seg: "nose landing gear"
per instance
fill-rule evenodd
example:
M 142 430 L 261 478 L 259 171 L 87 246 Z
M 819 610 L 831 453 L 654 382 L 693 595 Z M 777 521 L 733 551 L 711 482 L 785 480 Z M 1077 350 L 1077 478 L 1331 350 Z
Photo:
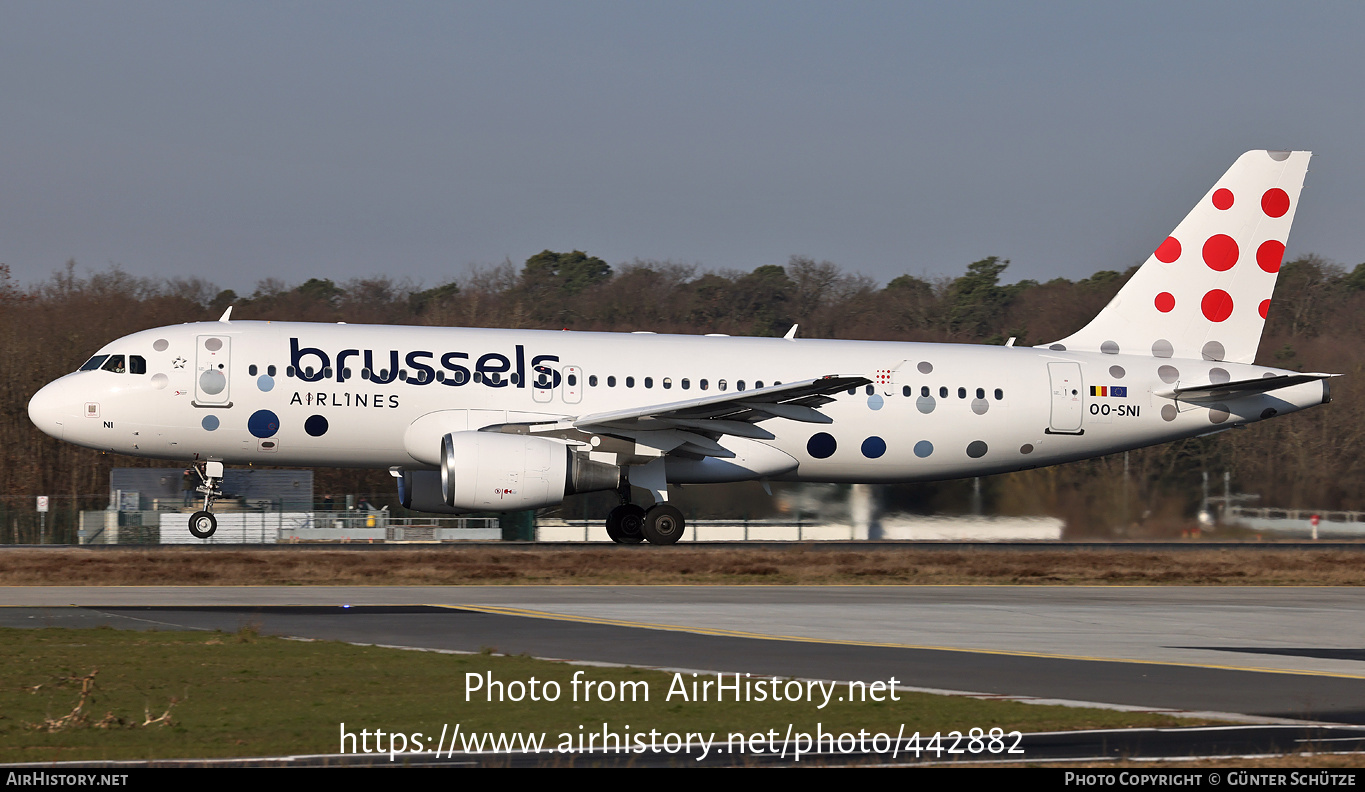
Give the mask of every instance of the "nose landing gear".
M 224 471 L 223 462 L 205 462 L 202 469 L 197 465 L 193 468 L 199 475 L 203 483 L 195 490 L 204 495 L 204 509 L 196 512 L 190 517 L 188 526 L 191 534 L 200 539 L 208 539 L 215 533 L 217 526 L 216 518 L 212 512 L 213 500 L 223 495 L 221 487 Z

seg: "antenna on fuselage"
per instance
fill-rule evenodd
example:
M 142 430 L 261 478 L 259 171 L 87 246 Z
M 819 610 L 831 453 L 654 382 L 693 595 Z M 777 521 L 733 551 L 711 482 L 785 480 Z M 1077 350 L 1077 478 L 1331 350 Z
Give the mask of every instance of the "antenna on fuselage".
M 228 306 L 228 307 L 218 321 L 226 323 L 230 322 L 230 315 L 232 311 L 232 306 Z
M 799 326 L 798 324 L 794 324 L 786 334 L 784 335 L 784 339 L 791 340 L 795 339 L 797 330 Z

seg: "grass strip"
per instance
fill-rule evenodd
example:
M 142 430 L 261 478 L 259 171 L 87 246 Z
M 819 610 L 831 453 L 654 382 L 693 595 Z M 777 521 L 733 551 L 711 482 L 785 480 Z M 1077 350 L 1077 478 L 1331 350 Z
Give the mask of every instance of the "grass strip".
M 446 654 L 265 637 L 248 626 L 237 632 L 136 632 L 111 629 L 0 629 L 0 762 L 231 757 L 332 753 L 340 751 L 342 722 L 348 732 L 421 733 L 429 750 L 443 730 L 459 726 L 464 735 L 543 733 L 549 747 L 607 729 L 617 734 L 702 732 L 723 743 L 730 733 L 805 731 L 888 733 L 968 732 L 970 728 L 1039 731 L 1195 724 L 1165 715 L 1089 709 L 898 692 L 899 701 L 837 701 L 849 688 L 840 684 L 831 701 L 765 701 L 695 701 L 666 696 L 676 680 L 671 672 L 589 666 L 490 654 Z M 488 677 L 503 683 L 504 699 L 515 694 L 512 681 L 527 689 L 534 677 L 545 699 L 548 682 L 559 683 L 558 701 L 533 701 L 487 700 Z M 480 675 L 485 685 L 466 702 L 467 673 Z M 637 700 L 621 701 L 627 683 L 639 683 L 630 688 Z M 691 693 L 691 673 L 679 678 Z M 612 701 L 603 701 L 603 690 L 612 690 Z M 596 695 L 585 695 L 590 680 Z
M 262 550 L 224 548 L 8 549 L 0 551 L 0 586 L 59 585 L 143 585 L 152 580 L 161 585 L 659 585 L 944 585 L 993 584 L 1030 585 L 1361 585 L 1365 554 L 1355 550 L 1249 549 L 1228 545 L 1166 551 L 1124 548 L 1072 550 L 1063 546 L 1005 551 L 990 548 L 955 550 L 870 545 L 866 551 L 827 550 L 813 545 L 793 544 L 734 549 L 678 546 L 662 548 L 644 546 L 551 548 L 529 546 L 404 548 L 375 551 L 289 548 Z

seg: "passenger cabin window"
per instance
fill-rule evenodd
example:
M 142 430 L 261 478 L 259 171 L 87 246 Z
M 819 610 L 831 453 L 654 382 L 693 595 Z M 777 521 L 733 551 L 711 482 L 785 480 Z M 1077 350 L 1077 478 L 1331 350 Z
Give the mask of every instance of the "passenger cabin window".
M 276 372 L 277 370 L 275 365 L 270 365 L 267 369 L 268 376 L 272 377 L 276 376 Z
M 644 380 L 644 388 L 653 388 L 653 379 L 650 377 L 646 377 Z
M 598 384 L 598 379 L 596 375 L 590 375 L 588 379 L 588 383 L 590 387 L 596 387 Z
M 671 378 L 664 378 L 661 383 L 664 389 L 670 389 L 672 386 L 672 382 Z
M 687 378 L 683 378 L 681 381 L 681 389 L 690 389 L 690 380 Z
M 258 368 L 256 364 L 251 364 L 248 368 L 248 372 L 250 376 L 256 376 L 258 372 Z
M 717 386 L 718 390 L 723 391 L 727 391 L 727 381 L 723 379 L 718 381 Z
M 994 398 L 998 401 L 1003 399 L 1003 390 L 998 388 L 994 390 Z
M 616 387 L 616 376 L 607 376 L 607 387 Z
M 633 376 L 629 376 L 625 378 L 625 386 L 628 388 L 633 388 L 635 385 L 635 380 Z
M 912 395 L 912 389 L 910 385 L 905 385 L 902 389 L 903 396 L 908 397 Z

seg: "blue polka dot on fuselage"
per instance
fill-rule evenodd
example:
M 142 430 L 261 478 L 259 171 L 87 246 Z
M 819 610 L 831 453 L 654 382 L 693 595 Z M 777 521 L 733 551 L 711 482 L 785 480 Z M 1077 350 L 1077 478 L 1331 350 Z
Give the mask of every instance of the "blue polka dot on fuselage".
M 926 458 L 932 454 L 934 449 L 932 443 L 926 440 L 923 440 L 916 443 L 913 450 L 916 456 L 920 458 Z
M 837 446 L 835 438 L 831 435 L 823 431 L 812 436 L 808 442 L 807 446 L 807 450 L 811 457 L 819 459 L 827 459 L 835 453 Z
M 306 433 L 314 437 L 319 437 L 326 433 L 328 429 L 328 421 L 323 415 L 313 415 L 306 420 L 304 426 Z
M 870 436 L 862 443 L 861 450 L 864 456 L 871 459 L 877 459 L 884 455 L 887 449 L 886 443 L 882 438 L 875 436 Z
M 263 392 L 268 392 L 272 390 L 274 385 L 274 379 L 268 375 L 261 375 L 257 381 L 258 388 Z
M 220 422 L 218 417 L 213 415 L 207 415 L 202 419 L 201 424 L 203 428 L 208 431 L 213 431 L 219 428 Z
M 247 428 L 252 435 L 261 439 L 272 437 L 278 432 L 280 424 L 277 416 L 269 410 L 258 410 L 249 417 Z
M 884 400 L 882 396 L 878 394 L 874 394 L 868 397 L 867 402 L 868 407 L 873 410 L 880 410 L 884 404 Z

